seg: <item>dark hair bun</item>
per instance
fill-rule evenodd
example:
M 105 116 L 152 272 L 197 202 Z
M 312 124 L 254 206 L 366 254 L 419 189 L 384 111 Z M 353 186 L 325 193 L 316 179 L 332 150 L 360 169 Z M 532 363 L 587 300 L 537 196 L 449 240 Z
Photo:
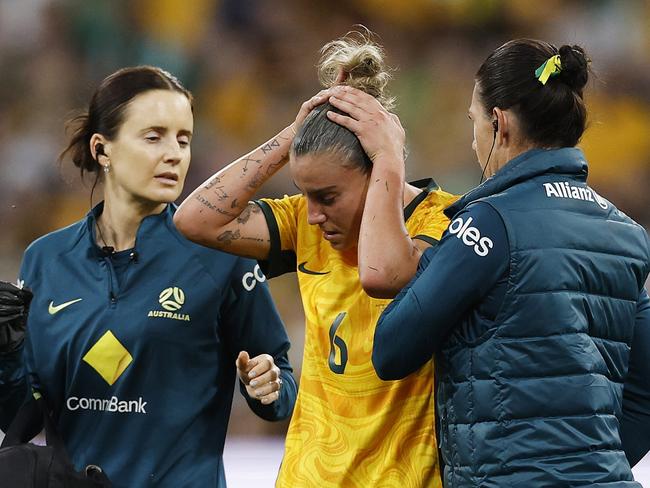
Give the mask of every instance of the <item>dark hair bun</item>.
M 563 45 L 559 50 L 562 69 L 559 75 L 559 79 L 576 91 L 580 92 L 585 86 L 588 80 L 589 60 L 582 47 L 575 45 L 571 46 L 567 45 Z
M 586 125 L 587 110 L 583 98 L 583 89 L 588 79 L 589 61 L 581 47 L 564 45 L 558 50 L 555 46 L 543 41 L 532 39 L 515 39 L 504 44 L 491 53 L 477 71 L 476 81 L 481 101 L 487 115 L 491 116 L 494 107 L 513 110 L 517 115 L 520 122 L 524 138 L 538 147 L 549 148 L 575 146 L 584 132 Z M 560 56 L 561 68 L 557 76 L 550 77 L 547 84 L 542 84 L 535 73 L 547 60 L 556 55 Z

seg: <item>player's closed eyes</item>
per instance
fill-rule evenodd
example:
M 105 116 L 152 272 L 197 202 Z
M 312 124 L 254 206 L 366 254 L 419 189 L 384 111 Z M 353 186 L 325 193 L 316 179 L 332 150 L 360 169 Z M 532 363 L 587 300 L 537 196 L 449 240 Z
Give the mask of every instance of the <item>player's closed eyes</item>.
M 330 196 L 326 197 L 317 197 L 317 201 L 321 204 L 324 205 L 329 206 L 335 203 L 336 199 L 337 198 L 333 196 Z

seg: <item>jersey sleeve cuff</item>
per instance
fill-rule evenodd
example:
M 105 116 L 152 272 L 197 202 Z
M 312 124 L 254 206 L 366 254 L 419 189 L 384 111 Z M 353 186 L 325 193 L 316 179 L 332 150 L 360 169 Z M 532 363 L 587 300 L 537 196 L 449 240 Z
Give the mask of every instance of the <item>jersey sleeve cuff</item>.
M 270 205 L 266 202 L 262 200 L 257 200 L 253 202 L 258 205 L 262 211 L 268 226 L 270 237 L 270 248 L 269 257 L 265 260 L 258 260 L 261 269 L 267 278 L 272 278 L 290 272 L 296 271 L 296 254 L 292 251 L 282 251 L 280 233 L 276 218 Z
M 431 246 L 436 246 L 439 242 L 439 240 L 433 238 L 427 235 L 421 234 L 419 234 L 415 236 L 411 239 L 418 239 L 423 241 L 427 243 Z

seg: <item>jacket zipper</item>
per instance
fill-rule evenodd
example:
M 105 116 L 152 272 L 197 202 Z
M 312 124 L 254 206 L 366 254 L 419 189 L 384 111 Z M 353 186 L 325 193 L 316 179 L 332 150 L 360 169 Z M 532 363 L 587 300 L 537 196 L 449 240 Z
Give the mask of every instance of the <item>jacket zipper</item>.
M 114 286 L 117 281 L 112 263 L 110 257 L 103 257 L 104 261 L 106 265 L 109 279 L 108 286 L 109 307 L 113 308 L 116 306 L 117 300 L 117 295 L 120 290 L 116 290 Z

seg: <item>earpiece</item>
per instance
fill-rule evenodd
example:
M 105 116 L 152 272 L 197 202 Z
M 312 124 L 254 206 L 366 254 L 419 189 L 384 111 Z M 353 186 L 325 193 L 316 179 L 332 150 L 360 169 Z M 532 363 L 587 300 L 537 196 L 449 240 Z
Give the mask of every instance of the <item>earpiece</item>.
M 498 130 L 498 119 L 495 118 L 492 122 L 493 132 L 493 140 L 487 160 L 483 168 L 483 169 L 479 183 L 479 185 L 482 184 L 489 161 L 496 141 L 496 137 Z
M 97 156 L 101 155 L 104 156 L 105 156 L 103 144 L 99 143 L 98 142 L 95 146 L 95 151 Z

